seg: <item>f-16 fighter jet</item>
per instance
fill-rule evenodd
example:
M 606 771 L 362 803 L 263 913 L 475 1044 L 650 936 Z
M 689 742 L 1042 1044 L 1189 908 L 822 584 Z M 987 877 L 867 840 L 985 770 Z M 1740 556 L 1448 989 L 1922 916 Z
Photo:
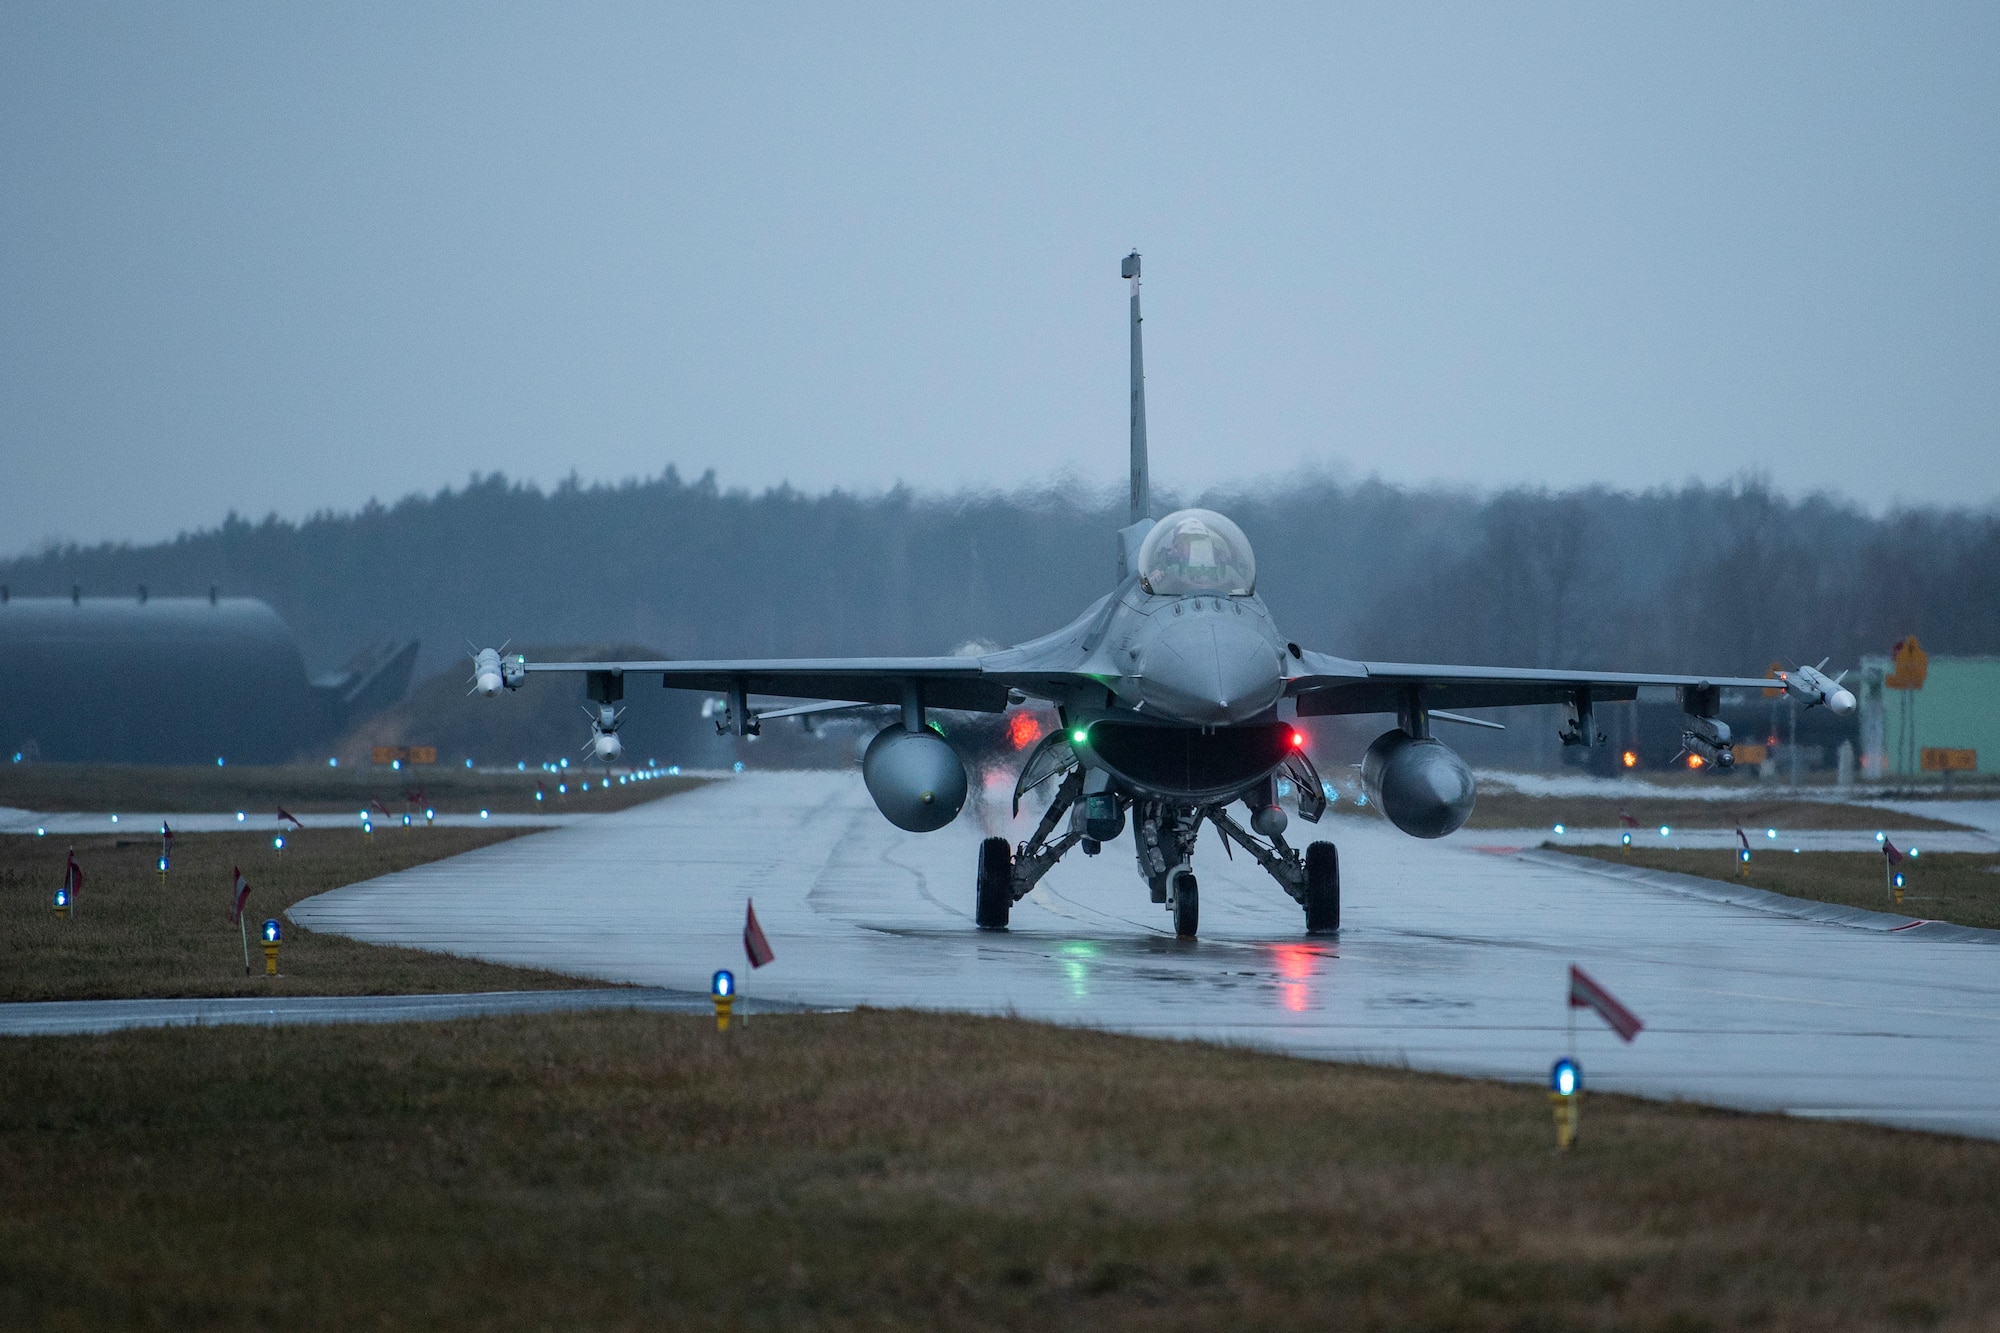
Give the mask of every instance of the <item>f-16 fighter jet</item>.
M 536 662 L 488 648 L 474 655 L 474 685 L 488 697 L 520 686 L 530 672 L 586 672 L 596 755 L 609 762 L 620 754 L 618 706 L 628 677 L 658 678 L 665 687 L 726 695 L 722 730 L 753 736 L 763 719 L 874 705 L 901 709 L 865 748 L 864 784 L 885 818 L 913 834 L 941 829 L 959 815 L 969 788 L 964 762 L 926 718 L 929 709 L 999 712 L 1030 697 L 1053 704 L 1063 724 L 1030 753 L 1017 778 L 1013 801 L 1052 782 L 1053 796 L 1033 835 L 1018 845 L 991 836 L 979 847 L 974 917 L 981 930 L 1006 929 L 1011 909 L 1078 844 L 1092 854 L 1130 830 L 1139 875 L 1184 938 L 1197 934 L 1200 894 L 1191 859 L 1204 822 L 1246 850 L 1303 909 L 1305 931 L 1325 935 L 1340 927 L 1338 849 L 1326 840 L 1297 849 L 1284 837 L 1291 820 L 1279 800 L 1281 779 L 1290 781 L 1301 821 L 1318 823 L 1327 792 L 1282 704 L 1296 717 L 1378 713 L 1396 722 L 1369 746 L 1361 767 L 1366 792 L 1392 824 L 1412 837 L 1439 838 L 1460 829 L 1473 809 L 1476 784 L 1464 760 L 1432 734 L 1434 722 L 1495 726 L 1458 711 L 1542 704 L 1565 708 L 1565 744 L 1602 745 L 1592 714 L 1596 703 L 1634 700 L 1639 686 L 1675 687 L 1686 713 L 1683 745 L 1718 770 L 1733 764 L 1731 731 L 1717 716 L 1723 688 L 1769 688 L 1771 680 L 1359 661 L 1306 649 L 1283 633 L 1257 593 L 1257 560 L 1241 529 L 1222 513 L 1188 508 L 1154 519 L 1150 512 L 1140 305 L 1140 257 L 1135 251 L 1121 265 L 1130 286 L 1130 524 L 1117 533 L 1117 585 L 1069 624 L 1047 636 L 981 656 L 679 661 Z M 1807 703 L 1847 714 L 1855 696 L 1813 666 L 1782 674 L 1783 688 Z M 820 701 L 756 713 L 751 695 Z

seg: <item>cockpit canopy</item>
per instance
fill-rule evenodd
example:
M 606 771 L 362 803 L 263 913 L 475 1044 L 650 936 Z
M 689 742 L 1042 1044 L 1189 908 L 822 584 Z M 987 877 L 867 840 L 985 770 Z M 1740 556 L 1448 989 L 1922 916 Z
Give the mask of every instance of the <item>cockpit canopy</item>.
M 1158 521 L 1143 542 L 1139 557 L 1140 582 L 1146 591 L 1155 595 L 1170 596 L 1198 594 L 1247 595 L 1255 590 L 1255 561 L 1249 543 L 1238 526 L 1218 512 L 1202 509 L 1188 509 L 1175 512 Z

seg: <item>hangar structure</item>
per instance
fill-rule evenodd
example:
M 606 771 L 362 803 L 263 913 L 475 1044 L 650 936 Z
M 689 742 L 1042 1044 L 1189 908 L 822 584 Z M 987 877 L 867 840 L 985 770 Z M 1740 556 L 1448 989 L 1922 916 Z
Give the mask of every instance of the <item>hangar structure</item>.
M 311 676 L 293 632 L 269 605 L 259 599 L 238 597 L 150 597 L 144 588 L 128 598 L 84 597 L 14 597 L 0 590 L 0 760 L 151 763 L 280 762 L 300 757 L 331 741 L 362 717 L 399 700 L 407 690 L 419 647 L 417 640 L 389 641 L 365 650 L 337 671 Z

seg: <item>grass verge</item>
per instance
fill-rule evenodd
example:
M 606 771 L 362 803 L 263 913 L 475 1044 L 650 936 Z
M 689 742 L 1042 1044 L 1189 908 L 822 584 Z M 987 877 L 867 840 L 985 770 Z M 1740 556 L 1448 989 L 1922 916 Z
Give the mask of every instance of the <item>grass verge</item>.
M 1905 877 L 1904 898 L 1899 906 L 1885 882 L 1884 855 L 1865 852 L 1791 852 L 1754 850 L 1747 875 L 1741 877 L 1735 849 L 1651 849 L 1635 847 L 1626 855 L 1616 848 L 1543 845 L 1550 849 L 1609 862 L 1695 875 L 1809 900 L 1901 914 L 1969 926 L 2000 929 L 2000 855 L 1972 853 L 1925 853 L 1900 865 Z
M 1922 816 L 1905 814 L 1865 805 L 1779 798 L 1715 799 L 1679 799 L 1655 797 L 1564 797 L 1528 795 L 1504 789 L 1481 790 L 1468 826 L 1475 828 L 1547 828 L 1558 822 L 1574 828 L 1618 828 L 1621 813 L 1629 813 L 1641 827 L 1662 825 L 1690 828 L 1774 827 L 1791 830 L 1961 829 L 1965 826 Z
M 0 835 L 0 1001 L 191 996 L 424 993 L 563 987 L 597 984 L 562 975 L 495 965 L 439 954 L 366 944 L 286 923 L 278 978 L 266 978 L 256 926 L 311 894 L 500 842 L 520 833 L 520 829 L 395 827 L 365 839 L 359 831 L 306 829 L 290 832 L 280 853 L 267 833 L 198 834 L 177 838 L 167 877 L 157 874 L 159 841 L 156 837 L 99 835 L 73 838 Z M 242 937 L 228 918 L 235 866 L 253 885 L 247 908 L 254 975 L 245 976 Z M 58 919 L 51 905 L 72 845 L 86 878 L 75 915 Z
M 723 1039 L 702 1019 L 602 1014 L 369 1027 L 138 1032 L 87 1038 L 0 1040 L 8 1097 L 0 1106 L 0 1323 L 10 1327 L 261 1326 L 295 1328 L 1421 1328 L 1482 1329 L 1987 1328 L 2000 1300 L 2000 1144 L 1602 1097 L 1587 1102 L 1579 1148 L 1559 1157 L 1541 1090 L 968 1017 L 866 1012 L 761 1019 Z
M 421 817 L 419 794 L 441 813 L 471 813 L 483 808 L 509 813 L 542 813 L 620 809 L 702 785 L 704 778 L 664 775 L 645 782 L 606 785 L 602 774 L 573 769 L 560 776 L 542 773 L 428 767 L 398 771 L 374 766 L 279 765 L 222 767 L 36 763 L 0 766 L 0 805 L 40 811 L 128 811 L 154 813 L 247 811 L 270 816 L 280 804 L 293 813 L 354 813 L 375 802 L 398 818 L 407 811 Z

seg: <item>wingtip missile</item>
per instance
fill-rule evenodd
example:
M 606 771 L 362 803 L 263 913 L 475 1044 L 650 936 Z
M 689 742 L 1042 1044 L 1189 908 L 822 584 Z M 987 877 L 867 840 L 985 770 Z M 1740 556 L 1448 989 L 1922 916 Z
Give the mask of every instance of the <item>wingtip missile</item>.
M 475 692 L 487 697 L 493 697 L 505 689 L 511 690 L 520 688 L 526 677 L 525 659 L 517 656 L 511 659 L 504 657 L 501 649 L 479 649 L 474 655 L 472 684 Z
M 1835 715 L 1844 716 L 1853 712 L 1856 706 L 1855 695 L 1842 686 L 1837 678 L 1826 676 L 1819 667 L 1801 665 L 1796 671 L 1778 673 L 1786 691 L 1809 707 L 1823 705 Z

